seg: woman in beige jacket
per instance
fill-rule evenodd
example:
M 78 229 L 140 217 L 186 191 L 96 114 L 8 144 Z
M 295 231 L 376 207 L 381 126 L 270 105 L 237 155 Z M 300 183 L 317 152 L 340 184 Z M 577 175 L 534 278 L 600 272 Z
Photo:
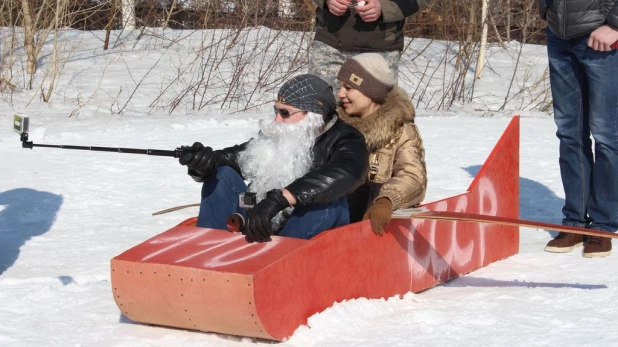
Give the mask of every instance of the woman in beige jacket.
M 374 53 L 362 53 L 347 60 L 342 66 L 338 74 L 338 78 L 341 87 L 338 94 L 341 104 L 338 110 L 340 118 L 360 131 L 365 137 L 369 153 L 369 171 L 366 183 L 348 197 L 351 222 L 370 218 L 374 233 L 382 235 L 385 227 L 390 222 L 392 210 L 406 208 L 419 204 L 425 196 L 427 180 L 423 143 L 417 127 L 414 123 L 414 108 L 404 90 L 396 86 L 393 74 L 384 58 Z

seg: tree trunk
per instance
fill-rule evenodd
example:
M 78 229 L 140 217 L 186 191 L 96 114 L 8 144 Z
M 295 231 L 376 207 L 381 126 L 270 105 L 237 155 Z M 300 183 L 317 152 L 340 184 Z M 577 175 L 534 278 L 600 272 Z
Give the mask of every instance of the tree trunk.
M 122 12 L 123 28 L 128 29 L 135 29 L 136 25 L 135 14 L 135 0 L 121 0 Z
M 511 14 L 511 7 L 510 0 L 506 0 L 507 21 L 506 26 L 506 38 L 507 42 L 510 42 Z
M 485 54 L 487 41 L 488 29 L 487 10 L 488 4 L 488 0 L 483 0 L 481 18 L 482 22 L 482 32 L 480 45 L 476 68 L 475 78 L 480 80 L 482 72 L 485 62 Z
M 111 29 L 113 26 L 114 21 L 116 12 L 116 6 L 117 0 L 111 0 L 111 5 L 109 13 L 109 19 L 105 29 L 106 29 L 106 34 L 104 44 L 104 50 L 107 50 L 109 46 L 109 42 L 111 34 Z
M 26 70 L 28 74 L 32 76 L 36 72 L 37 64 L 35 44 L 34 37 L 35 32 L 34 27 L 34 22 L 32 10 L 29 0 L 22 0 L 22 8 L 24 31 L 24 46 L 26 50 L 27 57 L 27 61 Z
M 471 5 L 469 9 L 469 18 L 467 30 L 466 41 L 467 43 L 472 42 L 475 36 L 477 24 L 476 15 L 477 17 L 477 0 L 472 0 Z
M 53 48 L 50 71 L 49 82 L 49 86 L 47 92 L 44 96 L 44 101 L 49 102 L 53 91 L 58 71 L 58 49 L 58 39 L 59 29 L 61 26 L 61 16 L 65 11 L 65 4 L 67 0 L 56 0 L 56 8 L 54 20 L 54 28 L 55 30 L 53 42 Z

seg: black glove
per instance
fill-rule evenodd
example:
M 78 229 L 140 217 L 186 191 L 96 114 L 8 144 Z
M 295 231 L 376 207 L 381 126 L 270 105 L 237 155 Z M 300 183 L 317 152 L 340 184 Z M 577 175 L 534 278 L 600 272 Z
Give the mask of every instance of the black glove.
M 217 168 L 216 157 L 211 147 L 204 147 L 202 143 L 196 141 L 191 147 L 185 146 L 181 147 L 184 153 L 180 156 L 179 161 L 181 165 L 186 165 L 189 170 L 189 174 L 195 178 L 209 179 L 213 177 Z
M 283 195 L 281 190 L 275 189 L 268 192 L 265 198 L 258 203 L 252 208 L 247 211 L 247 223 L 244 232 L 248 242 L 261 242 L 270 241 L 270 237 L 273 233 L 271 220 L 281 211 L 290 206 L 287 200 Z

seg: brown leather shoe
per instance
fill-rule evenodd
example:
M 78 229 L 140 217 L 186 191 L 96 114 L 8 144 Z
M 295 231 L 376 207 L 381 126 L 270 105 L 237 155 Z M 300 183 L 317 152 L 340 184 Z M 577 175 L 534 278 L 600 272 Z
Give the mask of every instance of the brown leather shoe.
M 574 248 L 582 246 L 584 242 L 584 235 L 570 233 L 560 232 L 553 240 L 549 241 L 544 250 L 548 252 L 559 253 L 571 252 Z
M 588 242 L 584 245 L 583 256 L 589 258 L 610 256 L 612 248 L 612 243 L 611 238 L 608 238 L 592 236 L 588 238 Z

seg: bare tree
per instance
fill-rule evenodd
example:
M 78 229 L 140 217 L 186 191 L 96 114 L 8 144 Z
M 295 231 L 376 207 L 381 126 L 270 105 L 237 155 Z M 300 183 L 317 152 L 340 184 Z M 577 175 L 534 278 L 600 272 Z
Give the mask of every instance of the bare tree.
M 480 45 L 477 62 L 475 74 L 475 79 L 480 79 L 482 75 L 482 71 L 485 63 L 485 57 L 487 44 L 488 26 L 488 20 L 487 16 L 488 10 L 488 0 L 482 0 L 481 24 L 482 22 L 482 33 L 480 41 Z
M 36 13 L 31 0 L 22 0 L 22 9 L 24 32 L 24 44 L 27 56 L 27 73 L 32 76 L 35 74 L 37 67 L 37 57 L 44 43 L 54 26 L 54 22 L 52 21 L 46 20 L 50 9 L 47 1 L 44 1 L 42 7 L 41 5 Z M 38 29 L 44 25 L 47 23 L 46 27 L 42 31 L 37 39 L 35 35 Z M 28 87 L 32 88 L 31 82 Z
M 118 0 L 111 0 L 111 5 L 109 11 L 109 18 L 107 24 L 105 28 L 106 34 L 104 42 L 104 50 L 107 50 L 109 47 L 109 43 L 111 35 L 111 31 L 113 26 L 114 20 L 116 14 L 117 4 Z
M 172 0 L 169 9 L 165 9 L 167 14 L 166 15 L 165 21 L 163 24 L 163 28 L 167 28 L 169 25 L 170 20 L 172 16 L 176 9 L 177 5 L 177 0 Z
M 42 90 L 40 91 L 43 95 L 43 100 L 46 102 L 50 100 L 52 91 L 53 91 L 57 75 L 58 61 L 59 52 L 58 45 L 58 39 L 59 31 L 61 27 L 63 14 L 65 13 L 68 1 L 69 0 L 56 0 L 56 7 L 54 13 L 54 34 L 52 52 L 52 58 L 50 64 L 49 85 L 46 93 Z
M 10 96 L 16 87 L 12 80 L 13 65 L 17 58 L 14 53 L 17 46 L 18 45 L 16 31 L 14 30 L 2 29 L 11 26 L 16 20 L 17 13 L 15 3 L 12 1 L 3 1 L 0 5 L 0 31 L 4 31 L 0 35 L 0 92 L 10 92 Z
M 135 10 L 135 6 L 136 4 L 135 0 L 120 0 L 122 9 L 122 21 L 124 29 L 135 29 L 136 25 Z
M 507 14 L 506 23 L 506 40 L 509 41 L 511 40 L 510 34 L 512 17 L 511 12 L 511 0 L 506 0 L 506 6 L 502 7 L 505 8 Z
M 42 100 L 49 101 L 53 96 L 71 48 L 62 31 L 69 27 L 85 30 L 106 30 L 104 48 L 114 50 L 108 57 L 122 57 L 124 50 L 160 49 L 160 60 L 139 72 L 131 70 L 130 60 L 126 60 L 128 83 L 114 89 L 112 112 L 129 111 L 133 104 L 131 99 L 156 83 L 160 84 L 158 95 L 153 95 L 150 105 L 152 109 L 165 109 L 169 112 L 181 107 L 197 110 L 212 107 L 247 109 L 263 105 L 284 80 L 305 70 L 315 22 L 313 0 L 0 0 L 0 27 L 5 27 L 2 37 L 2 69 L 0 73 L 0 91 L 22 83 L 28 89 L 35 89 L 32 99 L 40 95 Z M 514 60 L 512 75 L 503 77 L 508 87 L 506 95 L 499 95 L 501 109 L 512 107 L 546 108 L 551 102 L 546 93 L 544 79 L 526 65 L 525 50 L 513 50 L 513 44 L 505 45 L 502 40 L 518 40 L 522 43 L 543 42 L 542 25 L 534 14 L 534 0 L 442 0 L 430 2 L 430 7 L 407 19 L 404 31 L 407 40 L 400 70 L 400 84 L 408 86 L 414 101 L 426 108 L 442 110 L 463 103 L 484 103 L 477 91 L 483 83 L 474 79 L 474 64 L 478 63 L 492 74 L 492 54 L 510 57 Z M 176 66 L 163 79 L 153 74 L 158 65 L 169 63 L 171 55 Z M 138 38 L 133 45 L 122 45 L 124 38 L 122 29 L 139 28 Z M 81 110 L 85 102 L 97 102 L 94 96 L 79 99 Z M 482 37 L 486 37 L 487 58 L 482 58 Z M 481 19 L 481 1 L 487 5 L 486 18 Z M 163 32 L 153 27 L 189 30 Z M 42 69 L 37 73 L 38 64 L 46 64 Z M 42 57 L 41 48 L 50 54 Z M 422 64 L 415 61 L 423 55 Z M 100 93 L 109 93 L 103 87 Z

